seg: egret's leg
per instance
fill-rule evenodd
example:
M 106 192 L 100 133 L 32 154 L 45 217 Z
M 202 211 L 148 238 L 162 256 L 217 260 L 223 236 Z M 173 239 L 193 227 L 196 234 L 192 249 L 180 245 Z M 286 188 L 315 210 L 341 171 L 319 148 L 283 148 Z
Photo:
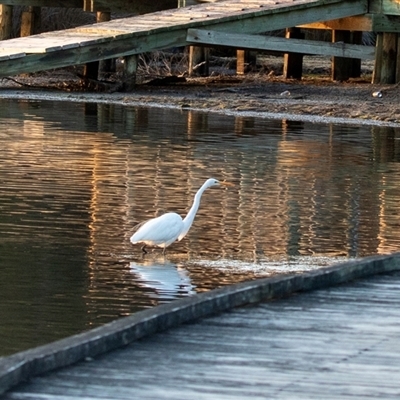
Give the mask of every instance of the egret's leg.
M 141 249 L 143 253 L 143 254 L 147 254 L 148 252 L 146 250 L 146 245 L 143 245 Z

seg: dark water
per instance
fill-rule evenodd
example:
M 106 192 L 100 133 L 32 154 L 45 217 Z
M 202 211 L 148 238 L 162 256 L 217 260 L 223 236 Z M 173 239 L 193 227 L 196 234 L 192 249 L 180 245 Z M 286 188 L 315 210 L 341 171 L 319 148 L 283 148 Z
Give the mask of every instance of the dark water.
M 2 100 L 0 106 L 0 354 L 8 354 L 85 330 L 111 320 L 172 299 L 253 277 L 317 268 L 345 258 L 397 251 L 400 239 L 399 130 L 392 128 L 341 126 L 227 116 L 152 108 L 137 108 L 107 105 L 16 101 Z M 170 248 L 165 260 L 157 250 L 143 258 L 139 249 L 128 242 L 136 223 L 165 211 L 173 210 L 185 215 L 195 192 L 207 177 L 229 180 L 236 185 L 232 189 L 212 188 L 205 192 L 197 218 L 188 236 Z

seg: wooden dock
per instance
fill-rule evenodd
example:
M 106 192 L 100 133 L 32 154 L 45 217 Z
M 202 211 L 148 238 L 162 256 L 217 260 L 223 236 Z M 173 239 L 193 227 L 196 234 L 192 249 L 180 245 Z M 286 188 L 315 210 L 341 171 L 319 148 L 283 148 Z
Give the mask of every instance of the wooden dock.
M 400 325 L 400 254 L 368 258 L 301 275 L 252 281 L 205 293 L 148 310 L 85 333 L 12 356 L 0 359 L 0 391 L 10 390 L 2 396 L 1 400 L 74 399 L 248 399 L 363 399 L 367 398 L 398 399 L 400 395 L 400 349 L 399 345 Z
M 259 37 L 235 37 L 229 38 L 229 34 L 252 35 L 268 31 L 312 24 L 321 24 L 331 21 L 333 25 L 343 26 L 345 20 L 356 29 L 366 29 L 395 32 L 400 31 L 397 17 L 390 18 L 390 27 L 385 26 L 382 22 L 386 16 L 381 6 L 375 6 L 376 12 L 372 17 L 368 12 L 374 0 L 227 0 L 216 3 L 209 3 L 157 12 L 59 31 L 0 41 L 0 78 L 14 75 L 95 62 L 118 57 L 125 57 L 126 69 L 126 77 L 135 76 L 138 54 L 168 48 L 193 44 L 210 46 L 215 45 L 239 46 L 243 41 L 243 48 L 278 49 L 289 52 L 296 51 L 345 57 L 372 58 L 375 53 L 364 46 L 343 43 L 330 45 L 322 43 L 312 44 L 308 41 L 290 43 L 289 39 L 278 42 Z M 394 7 L 392 12 L 400 14 L 400 10 Z

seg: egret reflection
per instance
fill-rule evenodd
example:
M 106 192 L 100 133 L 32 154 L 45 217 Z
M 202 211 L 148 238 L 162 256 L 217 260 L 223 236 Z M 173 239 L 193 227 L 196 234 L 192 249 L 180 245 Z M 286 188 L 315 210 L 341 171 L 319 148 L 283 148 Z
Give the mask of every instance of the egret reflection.
M 153 299 L 161 300 L 169 300 L 195 294 L 195 286 L 191 281 L 190 277 L 187 270 L 181 266 L 164 259 L 160 260 L 144 260 L 140 262 L 134 261 L 130 262 L 130 272 L 136 276 L 135 281 L 143 288 L 149 289 L 148 296 Z

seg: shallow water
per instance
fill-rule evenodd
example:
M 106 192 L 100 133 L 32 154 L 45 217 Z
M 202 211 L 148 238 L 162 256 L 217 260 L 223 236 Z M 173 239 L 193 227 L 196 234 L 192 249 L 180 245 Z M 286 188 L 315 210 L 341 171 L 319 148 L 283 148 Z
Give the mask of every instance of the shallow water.
M 346 126 L 216 115 L 180 110 L 88 104 L 1 100 L 0 105 L 0 139 L 2 152 L 0 161 L 0 354 L 7 354 L 85 330 L 144 308 L 223 285 L 261 276 L 304 271 L 329 265 L 349 258 L 396 251 L 399 245 L 400 202 L 399 175 L 399 129 L 384 127 Z M 157 249 L 143 258 L 139 246 L 133 246 L 128 242 L 134 225 L 163 211 L 173 210 L 185 215 L 198 188 L 210 176 L 231 181 L 234 188 L 211 188 L 205 192 L 198 215 L 188 237 L 169 248 L 165 259 Z

